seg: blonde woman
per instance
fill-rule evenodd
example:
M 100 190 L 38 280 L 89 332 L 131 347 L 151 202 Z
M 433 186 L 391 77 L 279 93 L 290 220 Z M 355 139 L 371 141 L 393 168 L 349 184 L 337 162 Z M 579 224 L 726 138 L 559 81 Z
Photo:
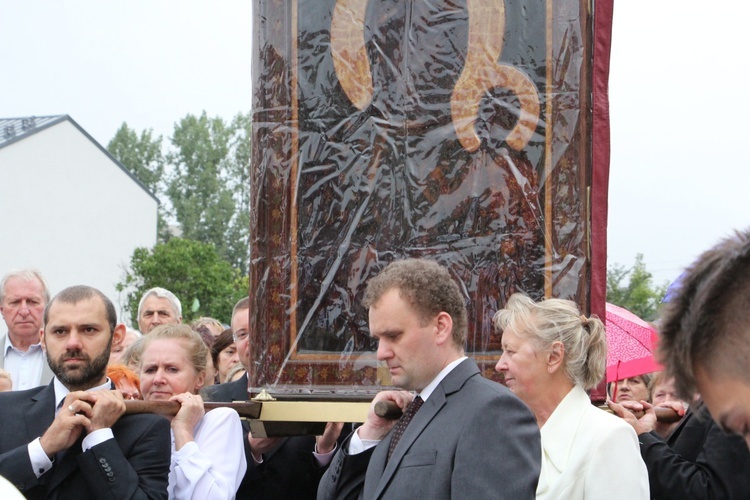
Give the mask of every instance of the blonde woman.
M 553 299 L 536 302 L 523 294 L 513 294 L 505 308 L 497 312 L 494 319 L 496 329 L 501 332 L 503 353 L 495 368 L 504 374 L 506 385 L 532 409 L 540 428 L 542 449 L 542 466 L 536 494 L 537 499 L 615 499 L 629 500 L 649 498 L 649 486 L 647 470 L 641 458 L 637 437 L 632 428 L 620 419 L 593 406 L 586 391 L 596 386 L 604 375 L 607 349 L 604 327 L 600 319 L 583 317 L 575 303 L 567 300 Z
M 169 477 L 168 497 L 180 500 L 193 499 L 230 499 L 234 497 L 246 470 L 241 422 L 236 412 L 225 407 L 205 413 L 202 398 L 197 393 L 205 383 L 208 349 L 199 334 L 185 324 L 158 326 L 143 338 L 140 365 L 141 390 L 145 401 L 168 400 L 180 402 L 181 408 L 171 420 L 173 439 L 173 449 Z

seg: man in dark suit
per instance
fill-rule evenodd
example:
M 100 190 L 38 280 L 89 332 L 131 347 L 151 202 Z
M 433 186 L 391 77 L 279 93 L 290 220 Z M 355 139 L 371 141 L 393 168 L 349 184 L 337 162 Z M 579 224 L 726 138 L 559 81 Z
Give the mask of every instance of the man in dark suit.
M 750 452 L 740 436 L 725 434 L 708 415 L 702 403 L 698 403 L 695 409 L 691 407 L 673 431 L 665 440 L 653 431 L 656 419 L 652 406 L 644 401 L 639 402 L 632 401 L 619 404 L 609 402 L 614 411 L 632 425 L 638 435 L 642 457 L 648 469 L 651 498 L 656 499 L 688 498 L 693 499 L 719 498 L 724 499 L 750 499 Z M 679 413 L 683 410 L 681 402 L 673 401 L 660 405 L 670 407 Z M 639 420 L 628 410 L 647 411 Z
M 123 415 L 125 407 L 122 397 L 106 377 L 106 367 L 112 343 L 121 341 L 125 333 L 125 325 L 116 325 L 116 313 L 113 305 L 102 293 L 92 287 L 77 286 L 64 289 L 46 306 L 41 342 L 55 377 L 49 385 L 23 391 L 0 394 L 0 474 L 9 480 L 28 498 L 166 498 L 170 457 L 169 421 L 156 415 Z
M 659 357 L 666 371 L 675 377 L 675 386 L 679 397 L 685 397 L 697 391 L 716 423 L 722 430 L 743 436 L 750 448 L 750 371 L 747 364 L 750 356 L 750 227 L 722 241 L 713 248 L 703 253 L 681 276 L 664 309 L 660 324 Z
M 247 462 L 247 471 L 237 493 L 237 499 L 311 499 L 315 498 L 319 480 L 334 453 L 337 439 L 341 431 L 341 424 L 328 424 L 324 436 L 296 436 L 284 438 L 255 438 L 251 437 L 248 421 L 243 421 L 245 451 Z M 247 370 L 249 363 L 250 348 L 249 335 L 249 313 L 250 301 L 245 297 L 234 306 L 231 324 L 240 361 Z M 201 393 L 207 401 L 244 401 L 248 399 L 248 377 L 247 373 L 237 381 L 207 387 Z
M 368 283 L 363 303 L 369 310 L 370 334 L 379 340 L 377 358 L 387 364 L 394 386 L 419 393 L 414 398 L 406 391 L 386 391 L 378 394 L 372 403 L 391 400 L 406 411 L 401 421 L 395 424 L 370 412 L 366 422 L 345 441 L 320 483 L 317 498 L 401 498 L 405 499 L 494 498 L 530 499 L 534 497 L 541 465 L 540 433 L 533 415 L 526 405 L 506 388 L 482 377 L 476 363 L 464 356 L 467 327 L 466 305 L 458 287 L 445 268 L 430 260 L 410 259 L 392 263 Z M 414 416 L 405 428 L 406 414 Z

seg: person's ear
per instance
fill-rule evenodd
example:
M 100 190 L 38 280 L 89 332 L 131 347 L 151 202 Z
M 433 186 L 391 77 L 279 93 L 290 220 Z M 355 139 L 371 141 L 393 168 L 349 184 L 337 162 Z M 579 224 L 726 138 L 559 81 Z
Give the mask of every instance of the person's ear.
M 45 353 L 46 351 L 46 344 L 45 340 L 46 340 L 44 333 L 44 328 L 41 328 L 39 334 L 40 332 L 40 343 L 42 348 Z
M 198 392 L 204 386 L 205 382 L 206 375 L 206 371 L 205 370 L 197 374 L 195 385 L 195 391 Z
M 124 324 L 120 323 L 121 324 L 117 324 L 113 332 L 112 346 L 119 346 L 123 342 L 126 335 L 127 329 Z
M 452 341 L 453 326 L 452 317 L 446 312 L 439 312 L 435 319 L 436 335 L 437 344 L 441 345 L 447 341 Z
M 560 369 L 563 364 L 564 356 L 564 344 L 559 341 L 554 341 L 547 354 L 547 360 L 548 370 L 550 374 Z

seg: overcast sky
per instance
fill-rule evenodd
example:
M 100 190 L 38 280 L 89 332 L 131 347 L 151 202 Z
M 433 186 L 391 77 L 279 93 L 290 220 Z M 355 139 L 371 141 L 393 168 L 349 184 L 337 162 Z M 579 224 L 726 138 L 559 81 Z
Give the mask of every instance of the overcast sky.
M 609 262 L 631 265 L 637 253 L 643 253 L 647 266 L 659 283 L 673 280 L 698 254 L 735 229 L 750 226 L 747 205 L 750 162 L 743 145 L 750 143 L 748 73 L 750 1 L 730 0 L 718 3 L 692 0 L 621 0 L 615 4 L 610 86 L 612 145 L 608 239 Z M 105 147 L 123 121 L 138 131 L 149 127 L 167 139 L 179 118 L 204 111 L 230 120 L 236 113 L 249 110 L 251 102 L 251 0 L 195 1 L 191 0 L 127 1 L 76 0 L 34 1 L 0 0 L 0 117 L 68 114 Z

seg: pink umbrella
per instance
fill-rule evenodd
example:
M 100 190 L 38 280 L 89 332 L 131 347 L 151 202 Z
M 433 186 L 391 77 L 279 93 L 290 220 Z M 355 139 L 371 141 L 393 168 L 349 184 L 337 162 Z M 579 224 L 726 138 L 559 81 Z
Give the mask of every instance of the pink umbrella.
M 606 308 L 606 337 L 608 346 L 607 363 L 607 383 L 661 370 L 662 368 L 654 359 L 653 353 L 657 340 L 657 332 L 655 328 L 626 309 L 607 303 Z

